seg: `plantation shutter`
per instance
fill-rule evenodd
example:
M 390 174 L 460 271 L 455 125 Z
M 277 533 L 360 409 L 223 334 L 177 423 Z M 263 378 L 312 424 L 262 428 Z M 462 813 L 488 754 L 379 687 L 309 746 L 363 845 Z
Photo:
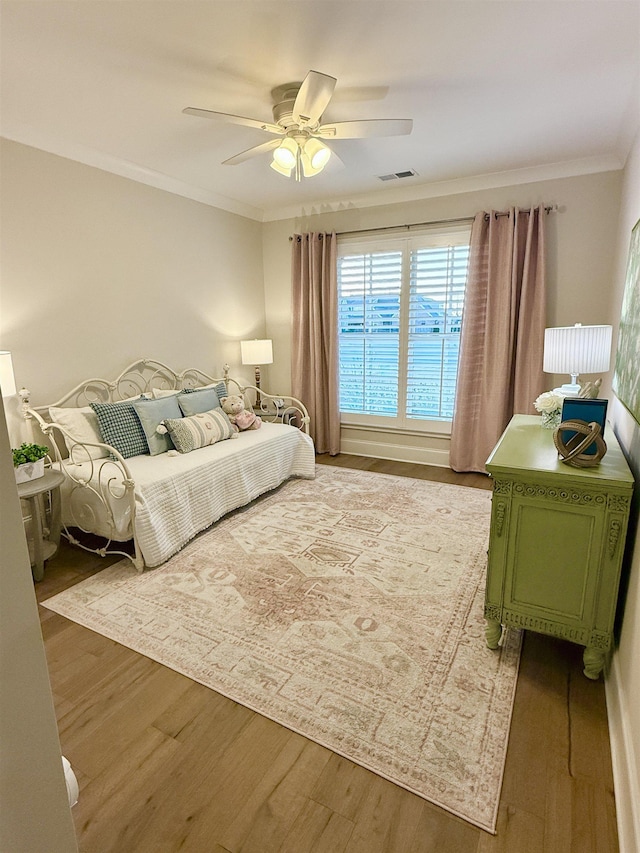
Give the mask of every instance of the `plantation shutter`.
M 407 398 L 406 413 L 408 418 L 452 418 L 454 409 L 460 333 L 467 271 L 469 248 L 463 245 L 420 248 L 411 251 L 407 375 Z
M 338 244 L 339 402 L 343 422 L 411 430 L 439 429 L 434 421 L 451 421 L 454 409 L 461 324 L 469 254 L 469 231 L 457 228 L 408 236 L 380 237 Z
M 400 336 L 399 318 L 402 283 L 402 251 L 381 251 L 343 256 L 338 260 L 338 279 L 339 297 L 338 304 L 339 340 L 340 412 L 355 412 L 374 415 L 396 416 L 398 411 L 398 387 Z

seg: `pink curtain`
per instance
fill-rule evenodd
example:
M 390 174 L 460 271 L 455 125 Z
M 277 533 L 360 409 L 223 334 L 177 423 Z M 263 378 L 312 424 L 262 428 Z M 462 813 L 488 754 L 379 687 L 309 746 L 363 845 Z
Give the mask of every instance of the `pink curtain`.
M 481 212 L 475 217 L 471 235 L 469 269 L 462 326 L 456 402 L 451 434 L 450 465 L 456 471 L 486 471 L 485 463 L 498 439 L 514 413 L 536 413 L 532 403 L 544 389 L 545 380 L 542 369 L 545 320 L 545 243 L 544 234 L 545 208 L 541 206 L 525 212 L 512 208 L 507 214 Z
M 310 233 L 293 236 L 292 257 L 292 303 L 293 325 L 292 356 L 292 391 L 308 408 L 311 420 L 310 428 L 317 453 L 339 454 L 340 450 L 340 428 L 338 374 L 337 311 L 337 234 Z

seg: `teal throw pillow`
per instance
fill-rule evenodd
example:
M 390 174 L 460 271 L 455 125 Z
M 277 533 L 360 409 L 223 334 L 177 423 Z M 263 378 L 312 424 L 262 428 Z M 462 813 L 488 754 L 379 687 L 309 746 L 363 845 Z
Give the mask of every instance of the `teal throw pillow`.
M 150 455 L 157 455 L 172 450 L 174 446 L 168 433 L 161 434 L 156 431 L 159 424 L 166 418 L 182 418 L 182 413 L 175 395 L 162 397 L 157 399 L 143 399 L 137 400 L 133 404 L 145 435 Z
M 177 401 L 184 416 L 186 417 L 210 411 L 216 408 L 220 408 L 220 403 L 219 398 L 214 388 L 205 388 L 181 393 L 177 397 Z

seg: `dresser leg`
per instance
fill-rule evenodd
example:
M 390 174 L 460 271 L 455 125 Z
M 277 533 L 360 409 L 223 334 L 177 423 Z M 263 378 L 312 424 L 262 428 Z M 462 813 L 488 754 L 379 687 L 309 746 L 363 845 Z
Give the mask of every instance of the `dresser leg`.
M 593 680 L 597 680 L 604 666 L 605 660 L 605 652 L 592 646 L 586 647 L 583 656 L 584 669 L 583 672 L 586 677 Z
M 502 635 L 502 626 L 500 622 L 490 619 L 486 619 L 485 636 L 488 648 L 493 649 L 497 649 Z

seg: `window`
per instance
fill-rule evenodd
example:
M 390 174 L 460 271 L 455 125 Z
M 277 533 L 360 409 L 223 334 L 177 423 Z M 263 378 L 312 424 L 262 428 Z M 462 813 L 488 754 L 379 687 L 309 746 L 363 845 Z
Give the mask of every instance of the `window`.
M 340 409 L 344 420 L 371 424 L 380 423 L 395 428 L 424 429 L 427 422 L 452 420 L 454 405 L 461 322 L 469 254 L 469 231 L 452 230 L 383 239 L 345 240 L 338 245 L 338 304 Z

